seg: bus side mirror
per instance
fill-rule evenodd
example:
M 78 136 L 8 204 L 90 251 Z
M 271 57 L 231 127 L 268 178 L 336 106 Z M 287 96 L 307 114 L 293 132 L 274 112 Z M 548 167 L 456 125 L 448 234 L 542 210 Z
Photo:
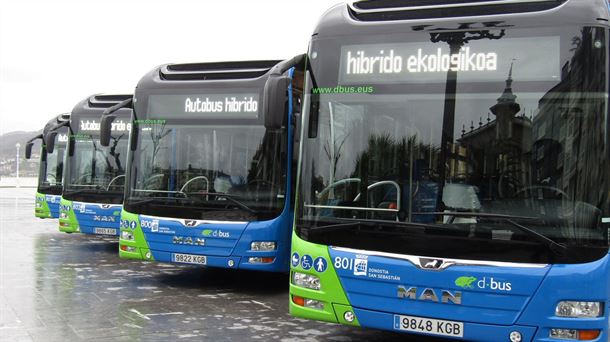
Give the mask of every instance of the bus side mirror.
M 111 132 L 112 124 L 116 117 L 113 113 L 123 108 L 133 108 L 133 96 L 113 106 L 106 109 L 102 114 L 100 125 L 100 144 L 105 147 L 109 146 L 111 137 Z
M 139 132 L 137 125 L 134 123 L 132 126 L 132 128 L 129 134 L 129 143 L 130 149 L 131 151 L 135 151 L 137 148 L 137 144 Z
M 308 138 L 316 138 L 318 134 L 319 118 L 319 94 L 312 94 L 311 97 L 309 111 L 308 135 Z
M 264 91 L 263 111 L 265 128 L 270 129 L 280 129 L 283 125 L 286 114 L 286 108 L 288 100 L 288 88 L 291 82 L 291 78 L 287 76 L 281 76 L 277 77 L 272 77 L 267 80 Z
M 112 124 L 116 117 L 115 115 L 109 114 L 111 115 L 106 115 L 102 116 L 100 126 L 100 144 L 105 147 L 109 146 L 111 137 L 111 130 Z
M 33 142 L 27 142 L 25 148 L 25 157 L 26 159 L 30 159 L 31 158 L 31 154 L 33 145 Z
M 55 139 L 58 133 L 57 131 L 52 131 L 47 134 L 45 144 L 47 153 L 49 154 L 53 153 L 54 149 Z

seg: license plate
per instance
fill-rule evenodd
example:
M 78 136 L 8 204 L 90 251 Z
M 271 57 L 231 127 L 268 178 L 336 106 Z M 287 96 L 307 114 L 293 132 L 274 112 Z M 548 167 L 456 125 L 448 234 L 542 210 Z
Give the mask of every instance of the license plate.
M 207 260 L 206 256 L 196 255 L 186 254 L 182 254 L 174 253 L 176 254 L 172 254 L 172 262 L 185 263 L 202 265 L 206 265 L 207 261 Z
M 439 320 L 420 317 L 399 315 L 394 315 L 394 329 L 402 331 L 416 332 L 442 336 L 457 337 L 463 337 L 464 327 L 462 322 Z
M 106 235 L 117 235 L 117 229 L 109 228 L 95 228 L 95 234 Z

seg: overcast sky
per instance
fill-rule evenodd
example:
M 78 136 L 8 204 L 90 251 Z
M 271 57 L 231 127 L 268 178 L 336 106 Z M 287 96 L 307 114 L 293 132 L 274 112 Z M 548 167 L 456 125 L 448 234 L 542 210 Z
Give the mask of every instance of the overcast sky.
M 328 9 L 342 0 L 286 0 L 268 1 L 246 0 L 198 1 L 176 0 L 20 0 L 16 1 L 0 0 L 0 134 L 17 130 L 33 131 L 41 128 L 53 115 L 70 111 L 77 102 L 94 93 L 132 93 L 140 77 L 157 65 L 170 62 L 194 62 L 288 58 L 306 51 L 308 40 L 319 17 Z

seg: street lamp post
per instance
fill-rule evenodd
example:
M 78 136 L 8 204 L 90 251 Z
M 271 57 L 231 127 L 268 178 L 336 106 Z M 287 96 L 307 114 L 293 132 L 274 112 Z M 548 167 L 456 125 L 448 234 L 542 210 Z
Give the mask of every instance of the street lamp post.
M 19 180 L 19 168 L 20 156 L 19 152 L 20 148 L 20 144 L 18 142 L 16 145 L 16 187 L 20 187 Z

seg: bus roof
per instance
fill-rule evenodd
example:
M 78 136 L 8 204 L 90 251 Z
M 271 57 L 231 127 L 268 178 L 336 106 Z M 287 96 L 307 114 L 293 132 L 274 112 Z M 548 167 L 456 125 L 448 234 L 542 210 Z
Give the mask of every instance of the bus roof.
M 609 8 L 607 0 L 580 1 L 576 0 L 374 0 L 362 0 L 337 5 L 327 11 L 320 19 L 314 31 L 314 36 L 336 36 L 362 34 L 359 29 L 370 30 L 371 34 L 392 32 L 399 28 L 404 33 L 406 23 L 409 30 L 417 31 L 426 30 L 452 30 L 493 27 L 499 24 L 507 24 L 524 27 L 551 26 L 575 24 L 576 25 L 608 26 L 610 18 Z
M 214 84 L 221 82 L 238 82 L 258 80 L 271 74 L 277 68 L 282 69 L 283 64 L 287 65 L 295 59 L 283 61 L 279 60 L 237 61 L 202 63 L 174 64 L 164 64 L 155 68 L 142 77 L 138 84 L 137 90 L 172 87 L 178 84 L 190 87 L 204 86 Z
M 65 122 L 69 122 L 70 118 L 70 113 L 63 113 L 54 117 L 53 119 L 49 120 L 43 129 L 43 136 L 45 135 L 55 127 Z
M 134 96 L 130 94 L 94 94 L 84 99 L 75 105 L 71 113 L 72 115 L 72 119 L 75 120 L 75 117 L 86 115 L 97 115 L 101 117 L 102 113 L 108 108 L 118 104 Z M 116 112 L 125 114 L 130 113 L 128 109 L 122 109 Z
M 38 134 L 27 141 L 27 143 L 33 142 L 34 141 L 38 139 L 42 139 L 44 141 L 45 137 L 48 132 L 52 130 L 59 125 L 67 121 L 69 121 L 70 117 L 70 113 L 63 113 L 56 116 L 55 116 L 47 122 L 43 128 L 42 133 Z

